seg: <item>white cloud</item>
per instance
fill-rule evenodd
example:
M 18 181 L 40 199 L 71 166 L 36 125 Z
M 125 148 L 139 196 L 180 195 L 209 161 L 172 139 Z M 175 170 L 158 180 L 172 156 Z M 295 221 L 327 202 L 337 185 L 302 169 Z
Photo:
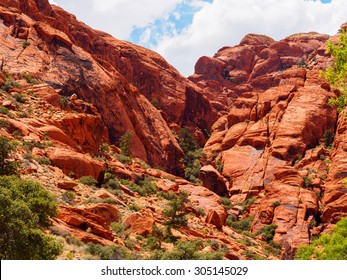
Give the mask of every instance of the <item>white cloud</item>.
M 138 42 L 142 45 L 146 45 L 150 43 L 151 34 L 152 32 L 150 28 L 146 28 L 142 35 L 140 37 L 140 42 Z
M 119 39 L 130 40 L 130 35 L 135 28 L 142 28 L 143 34 L 137 36 L 138 42 L 152 48 L 161 54 L 184 75 L 192 75 L 194 65 L 198 58 L 204 55 L 212 55 L 220 48 L 226 45 L 236 45 L 246 34 L 251 33 L 265 34 L 278 40 L 294 33 L 302 32 L 315 31 L 322 33 L 335 34 L 341 24 L 347 20 L 347 9 L 346 0 L 333 0 L 328 5 L 316 0 L 215 0 L 211 3 L 201 0 L 85 0 L 53 0 L 58 4 L 68 11 L 75 14 L 79 19 L 94 28 L 108 32 Z M 177 18 L 183 17 L 183 10 L 175 10 L 177 4 L 187 4 L 191 7 L 196 7 L 194 17 L 191 25 L 184 28 L 173 25 L 168 19 L 170 14 Z M 158 46 L 153 46 L 154 42 L 158 42 Z
M 169 13 L 173 11 L 176 5 L 185 0 L 144 0 L 140 1 L 118 0 L 92 0 L 92 10 L 94 14 L 101 22 L 104 29 L 109 29 L 108 25 L 112 25 L 112 34 L 118 36 L 118 38 L 129 39 L 132 30 L 136 27 L 144 27 L 149 24 L 154 22 L 154 19 L 166 17 Z
M 57 5 L 57 3 L 55 1 L 51 0 L 49 0 L 49 3 L 52 4 Z
M 322 33 L 333 34 L 337 33 L 340 25 L 347 20 L 347 6 L 345 0 L 334 0 L 328 4 L 324 4 L 319 1 L 295 0 L 214 0 L 212 4 L 205 3 L 200 11 L 195 14 L 191 25 L 182 33 L 172 37 L 164 36 L 159 42 L 155 50 L 162 54 L 168 61 L 181 71 L 182 74 L 188 75 L 193 73 L 193 67 L 198 58 L 203 55 L 212 55 L 220 48 L 226 45 L 236 45 L 247 33 L 252 33 L 265 34 L 278 40 L 294 33 L 303 32 L 316 31 Z

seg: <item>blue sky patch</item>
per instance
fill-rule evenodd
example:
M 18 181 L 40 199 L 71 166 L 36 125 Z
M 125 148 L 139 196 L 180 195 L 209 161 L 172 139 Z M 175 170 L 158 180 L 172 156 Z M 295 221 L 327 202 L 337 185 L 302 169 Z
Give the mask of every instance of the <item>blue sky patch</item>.
M 161 38 L 166 36 L 171 37 L 179 34 L 184 31 L 187 27 L 191 25 L 193 18 L 194 14 L 202 8 L 192 5 L 193 0 L 188 0 L 181 3 L 177 4 L 174 10 L 170 12 L 167 16 L 160 18 L 156 19 L 151 23 L 142 28 L 137 27 L 133 30 L 130 37 L 130 41 L 148 48 L 152 48 L 157 45 L 158 42 Z M 202 2 L 212 3 L 214 0 L 202 0 Z

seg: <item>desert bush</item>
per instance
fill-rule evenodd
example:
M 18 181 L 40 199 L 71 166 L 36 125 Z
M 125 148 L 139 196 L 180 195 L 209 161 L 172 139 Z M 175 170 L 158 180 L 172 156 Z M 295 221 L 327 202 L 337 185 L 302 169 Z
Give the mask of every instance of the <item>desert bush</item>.
M 0 106 L 0 114 L 7 115 L 9 115 L 9 111 L 6 107 L 2 106 Z
M 156 250 L 150 259 L 173 260 L 222 260 L 224 253 L 220 251 L 218 252 L 199 252 L 199 250 L 203 249 L 203 243 L 201 240 L 185 241 L 182 240 L 177 243 L 175 247 L 172 251 L 167 252 Z
M 191 134 L 190 130 L 187 128 L 181 128 L 179 132 L 179 144 L 185 154 L 184 159 L 183 157 L 183 162 L 185 166 L 185 178 L 190 181 L 195 183 L 198 182 L 197 178 L 199 177 L 200 169 L 201 169 L 200 158 L 205 157 L 205 155 L 202 151 L 197 142 Z
M 333 131 L 329 130 L 325 131 L 325 132 L 323 136 L 324 140 L 324 147 L 328 149 L 328 148 L 332 148 L 332 147 L 334 140 L 335 135 Z
M 76 196 L 72 191 L 67 191 L 63 193 L 62 196 L 62 200 L 69 204 L 73 204 L 74 200 Z
M 83 184 L 91 187 L 95 187 L 97 183 L 97 181 L 94 177 L 90 176 L 83 176 L 79 178 L 79 182 Z
M 235 216 L 231 215 L 230 215 L 227 217 L 226 224 L 229 226 L 235 229 L 237 232 L 250 231 L 251 225 L 253 221 L 254 217 L 255 216 L 251 216 L 241 220 L 240 221 L 236 220 Z
M 127 206 L 128 209 L 134 212 L 136 212 L 142 209 L 137 205 L 135 204 L 131 204 Z
M 24 103 L 28 100 L 27 99 L 22 93 L 16 93 L 14 96 L 15 100 L 20 103 Z
M 129 131 L 126 131 L 119 139 L 119 147 L 121 150 L 123 155 L 128 156 L 126 157 L 130 157 L 132 156 L 130 146 L 133 136 L 133 132 Z
M 229 198 L 225 197 L 221 197 L 221 203 L 227 210 L 231 209 L 231 202 Z
M 181 225 L 187 225 L 187 221 L 186 214 L 184 210 L 185 205 L 188 201 L 188 194 L 185 192 L 180 192 L 175 198 L 169 201 L 168 205 L 164 211 L 163 210 L 164 217 L 168 218 L 168 219 L 164 224 L 168 226 L 168 231 L 169 233 L 171 228 L 176 228 Z
M 50 158 L 45 157 L 41 157 L 39 158 L 35 158 L 35 159 L 39 164 L 46 165 L 50 165 L 52 164 L 50 160 L 48 159 Z
M 0 175 L 12 175 L 17 174 L 17 169 L 18 171 L 19 166 L 18 162 L 15 161 L 10 159 L 11 154 L 15 151 L 15 149 L 16 145 L 6 137 L 0 137 Z
M 143 178 L 145 179 L 139 181 L 138 184 L 130 184 L 129 188 L 133 191 L 138 193 L 142 196 L 148 196 L 156 193 L 157 191 L 156 185 L 157 184 L 153 183 L 153 179 L 150 177 Z
M 241 214 L 245 212 L 255 201 L 256 200 L 256 196 L 254 196 L 250 198 L 241 203 L 236 204 L 242 206 L 241 213 Z
M 87 252 L 95 256 L 97 256 L 102 260 L 121 260 L 126 259 L 129 257 L 126 248 L 122 246 L 117 245 L 111 246 L 104 246 L 100 244 L 88 243 Z
M 25 49 L 29 46 L 30 46 L 30 42 L 28 41 L 24 41 L 22 44 L 22 48 Z
M 329 54 L 333 57 L 333 64 L 324 71 L 326 72 L 321 72 L 321 74 L 325 79 L 333 88 L 338 89 L 341 93 L 337 98 L 333 98 L 329 99 L 329 105 L 336 106 L 339 113 L 346 107 L 347 103 L 347 89 L 346 85 L 347 77 L 347 34 L 346 30 L 342 30 L 340 36 L 338 43 L 336 45 L 331 41 L 327 41 L 327 50 Z
M 325 234 L 321 235 L 318 239 L 314 240 L 310 245 L 304 245 L 299 247 L 294 258 L 304 260 L 314 259 L 321 260 L 347 260 L 347 216 L 339 221 L 333 229 L 331 234 Z
M 259 229 L 256 233 L 256 235 L 260 235 L 267 241 L 265 242 L 270 242 L 273 238 L 275 234 L 275 231 L 278 226 L 274 224 L 269 224 L 271 225 L 267 225 Z
M 37 183 L 29 180 L 23 180 L 15 176 L 0 176 L 0 255 L 0 259 L 54 259 L 61 253 L 62 245 L 53 238 L 44 234 L 42 230 L 47 229 L 51 224 L 49 217 L 55 217 L 57 212 L 57 204 L 54 198 Z

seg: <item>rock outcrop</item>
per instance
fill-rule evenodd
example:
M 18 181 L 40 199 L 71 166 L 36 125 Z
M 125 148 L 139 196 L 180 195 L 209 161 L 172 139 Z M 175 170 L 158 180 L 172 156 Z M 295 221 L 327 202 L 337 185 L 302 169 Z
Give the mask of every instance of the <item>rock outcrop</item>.
M 53 221 L 58 235 L 62 229 L 85 242 L 125 246 L 125 235 L 128 249 L 132 248 L 147 258 L 147 248 L 165 226 L 164 211 L 175 194 L 183 191 L 188 194 L 188 202 L 184 208 L 188 223 L 172 230 L 173 237 L 185 240 L 201 239 L 212 241 L 203 251 L 211 253 L 222 248 L 227 259 L 250 259 L 253 253 L 263 258 L 274 258 L 262 249 L 264 239 L 260 236 L 252 240 L 228 226 L 246 218 L 254 218 L 249 231 L 256 233 L 265 226 L 277 225 L 273 240 L 282 244 L 282 258 L 293 258 L 298 245 L 311 243 L 313 237 L 330 230 L 347 212 L 346 110 L 338 115 L 336 109 L 327 104 L 329 99 L 340 95 L 318 75 L 332 62 L 326 51 L 325 43 L 329 38 L 335 42 L 339 38 L 312 32 L 292 35 L 278 42 L 264 35 L 248 34 L 237 46 L 221 48 L 213 57 L 203 57 L 198 60 L 194 74 L 187 79 L 183 77 L 159 55 L 142 47 L 118 40 L 105 33 L 90 28 L 62 9 L 44 0 L 0 0 L 0 88 L 1 120 L 0 135 L 19 143 L 11 159 L 22 162 L 20 173 L 24 176 L 40 181 L 44 187 L 55 194 L 60 204 L 58 217 Z M 205 156 L 201 158 L 200 182 L 192 183 L 178 176 L 183 175 L 183 151 L 178 143 L 178 131 L 188 127 L 203 149 Z M 132 139 L 121 145 L 129 146 L 132 159 L 120 150 L 121 136 L 129 131 Z M 166 243 L 162 248 L 171 250 L 173 245 Z
M 119 144 L 119 139 L 127 130 L 133 133 L 131 148 L 133 156 L 139 157 L 154 166 L 159 166 L 176 173 L 180 170 L 179 161 L 183 154 L 169 126 L 174 125 L 181 127 L 188 127 L 194 132 L 209 130 L 218 115 L 196 85 L 183 77 L 158 54 L 135 45 L 115 39 L 105 33 L 91 29 L 79 21 L 75 17 L 56 6 L 50 6 L 47 0 L 29 1 L 0 1 L 0 15 L 5 26 L 1 30 L 0 38 L 3 58 L 2 69 L 12 74 L 21 74 L 24 69 L 36 79 L 51 85 L 60 95 L 62 100 L 73 103 L 76 97 L 93 104 L 100 113 L 103 123 L 107 127 L 111 143 Z M 95 149 L 100 139 L 79 139 L 75 139 L 83 142 L 90 149 Z M 93 134 L 101 136 L 101 130 Z M 28 46 L 22 48 L 24 41 Z M 68 100 L 74 95 L 74 100 Z M 95 126 L 99 130 L 104 128 Z M 85 123 L 85 129 L 89 124 Z
M 206 57 L 199 59 L 195 67 L 195 74 L 188 77 L 203 89 L 205 95 L 211 100 L 214 107 L 227 113 L 212 126 L 212 133 L 204 148 L 204 152 L 218 165 L 223 167 L 221 174 L 228 179 L 230 199 L 232 203 L 240 203 L 253 196 L 263 197 L 262 202 L 250 210 L 255 216 L 252 228 L 253 233 L 272 222 L 277 225 L 275 240 L 285 244 L 288 252 L 284 255 L 292 259 L 296 248 L 301 244 L 309 244 L 313 227 L 322 221 L 325 226 L 336 222 L 345 215 L 346 205 L 344 181 L 346 177 L 344 165 L 344 125 L 343 114 L 338 116 L 335 108 L 328 105 L 328 100 L 337 96 L 338 92 L 333 91 L 319 75 L 319 71 L 325 69 L 331 61 L 326 52 L 325 43 L 331 37 L 313 32 L 293 35 L 277 42 L 267 36 L 248 34 L 237 46 L 221 48 L 212 58 Z M 330 131 L 334 132 L 336 127 L 336 134 L 333 150 L 326 149 L 326 133 Z M 330 155 L 332 163 L 328 163 Z

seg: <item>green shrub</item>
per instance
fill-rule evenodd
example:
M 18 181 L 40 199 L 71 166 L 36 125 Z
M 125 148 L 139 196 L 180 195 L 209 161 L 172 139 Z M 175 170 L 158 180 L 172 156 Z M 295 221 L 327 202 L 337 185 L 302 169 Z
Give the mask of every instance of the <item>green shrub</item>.
M 299 248 L 296 253 L 295 258 L 305 260 L 313 259 L 322 260 L 347 260 L 347 216 L 339 221 L 333 229 L 331 234 L 325 234 L 321 235 L 318 239 L 314 240 L 311 245 L 304 245 Z
M 28 153 L 23 154 L 23 158 L 26 160 L 27 160 L 31 161 L 33 158 L 33 156 L 31 152 L 26 152 Z
M 304 180 L 305 187 L 309 187 L 312 183 L 312 182 L 311 178 L 307 176 L 303 176 L 303 180 Z
M 24 103 L 28 100 L 27 99 L 24 95 L 20 93 L 16 93 L 14 96 L 15 100 L 20 103 Z
M 100 244 L 98 244 L 88 243 L 87 252 L 95 256 L 97 256 L 102 260 L 121 260 L 126 259 L 129 257 L 127 251 L 127 249 L 122 246 L 117 245 L 111 246 L 104 246 Z
M 17 116 L 20 118 L 25 118 L 29 117 L 29 114 L 27 112 L 19 111 L 18 113 L 17 111 Z
M 18 83 L 14 81 L 13 81 L 11 77 L 7 78 L 5 82 L 2 86 L 1 88 L 2 90 L 7 92 L 13 87 L 20 87 L 19 83 Z
M 30 46 L 30 42 L 28 41 L 24 41 L 22 44 L 22 48 L 25 49 L 29 46 Z
M 63 201 L 64 201 L 69 204 L 73 204 L 74 200 L 76 196 L 75 195 L 72 191 L 67 191 L 63 193 L 62 196 Z
M 324 147 L 328 149 L 332 148 L 332 147 L 334 140 L 335 135 L 333 131 L 329 130 L 327 130 L 324 134 Z
M 124 164 L 129 163 L 131 163 L 132 162 L 132 158 L 128 156 L 121 154 L 116 154 L 116 158 L 122 163 Z
M 153 183 L 153 179 L 151 177 L 147 177 L 142 180 L 137 183 L 139 184 L 130 184 L 129 188 L 133 191 L 138 193 L 142 196 L 148 196 L 156 193 L 157 191 L 156 185 L 157 184 Z
M 32 142 L 28 142 L 24 141 L 23 143 L 22 141 L 22 146 L 25 150 L 30 151 L 35 147 L 41 149 L 42 149 L 53 146 L 53 143 L 49 141 L 38 142 L 34 141 Z
M 17 169 L 18 171 L 19 166 L 18 162 L 8 159 L 15 150 L 15 144 L 5 137 L 0 137 L 0 175 L 12 175 L 17 174 Z
M 108 153 L 110 150 L 110 146 L 106 143 L 102 143 L 99 148 L 100 152 L 104 153 Z
M 221 204 L 228 210 L 232 209 L 231 208 L 231 202 L 229 198 L 225 197 L 221 197 Z
M 9 126 L 9 121 L 5 119 L 0 119 L 0 128 L 8 128 Z
M 255 252 L 248 249 L 244 251 L 244 255 L 250 259 L 255 260 L 264 260 L 264 257 L 261 256 L 256 254 Z
M 177 196 L 174 192 L 171 191 L 167 192 L 160 191 L 158 194 L 158 196 L 163 198 L 167 200 L 171 200 L 176 199 L 176 195 Z
M 250 231 L 251 225 L 253 221 L 254 217 L 255 216 L 251 216 L 246 218 L 239 221 L 237 221 L 233 215 L 229 215 L 226 221 L 226 224 L 231 227 L 235 229 L 237 232 Z
M 272 207 L 275 208 L 276 208 L 282 204 L 278 201 L 274 201 L 276 202 L 273 202 Z
M 193 136 L 191 134 L 190 130 L 187 128 L 181 128 L 179 132 L 179 144 L 183 151 L 186 153 L 194 151 L 201 149 L 200 148 L 197 142 Z
M 256 200 L 256 196 L 252 196 L 254 197 L 248 199 L 241 203 L 236 204 L 242 206 L 241 213 L 241 214 L 245 212 L 255 201 Z
M 151 101 L 151 103 L 156 109 L 160 110 L 160 104 L 158 99 L 157 98 L 153 98 Z
M 145 247 L 151 250 L 160 249 L 161 249 L 162 240 L 164 240 L 164 234 L 162 230 L 157 225 L 153 225 L 152 229 L 152 233 L 147 236 Z
M 35 159 L 39 164 L 46 165 L 50 165 L 52 164 L 50 160 L 48 159 L 50 158 L 45 157 L 41 157 L 39 158 L 35 158 Z
M 187 128 L 181 128 L 179 132 L 179 144 L 185 154 L 184 159 L 183 157 L 183 162 L 185 166 L 185 178 L 190 181 L 196 183 L 198 182 L 197 178 L 199 177 L 200 169 L 201 169 L 200 158 L 206 156 L 202 151 L 197 142 L 191 134 L 190 130 Z
M 51 224 L 49 217 L 56 217 L 57 208 L 57 204 L 52 196 L 37 183 L 29 180 L 23 180 L 15 176 L 0 176 L 0 259 L 54 259 L 61 253 L 62 245 L 53 238 L 44 234 L 42 230 L 47 229 Z
M 331 84 L 332 87 L 337 89 L 342 93 L 335 99 L 331 98 L 329 101 L 329 104 L 337 107 L 338 113 L 341 113 L 347 104 L 347 90 L 346 86 L 347 76 L 347 34 L 346 30 L 342 30 L 340 36 L 337 46 L 332 41 L 328 41 L 327 46 L 327 50 L 329 54 L 333 57 L 333 64 L 324 71 L 326 72 L 321 72 L 327 82 Z
M 116 179 L 110 179 L 105 182 L 105 187 L 111 188 L 111 189 L 115 190 L 119 189 L 120 184 L 118 180 Z
M 21 74 L 21 77 L 25 79 L 28 83 L 32 85 L 34 84 L 38 84 L 38 82 L 33 78 L 31 74 L 25 73 L 26 74 Z
M 224 168 L 224 164 L 219 161 L 217 161 L 216 164 L 216 170 L 221 173 L 222 173 L 222 172 Z
M 9 111 L 6 107 L 2 106 L 0 106 L 0 114 L 7 115 L 9 115 Z
M 130 146 L 131 142 L 133 138 L 133 132 L 129 131 L 127 131 L 120 137 L 119 142 L 119 147 L 121 150 L 123 155 L 128 156 L 126 157 L 130 157 L 132 156 Z
M 181 225 L 187 225 L 188 220 L 187 220 L 185 211 L 184 210 L 185 205 L 188 201 L 188 194 L 185 192 L 180 192 L 178 196 L 177 194 L 174 199 L 170 200 L 167 207 L 163 210 L 164 217 L 168 218 L 168 219 L 164 224 L 168 226 L 168 231 L 170 232 L 171 227 L 175 228 L 179 227 Z
M 267 241 L 265 242 L 270 242 L 273 238 L 275 234 L 275 231 L 278 226 L 274 224 L 270 224 L 263 227 L 256 232 L 256 235 L 262 235 L 262 237 Z
M 135 204 L 131 204 L 127 206 L 128 209 L 134 212 L 136 212 L 142 209 L 137 205 Z
M 159 251 L 159 250 L 155 251 L 151 258 L 151 259 L 172 260 L 222 260 L 224 253 L 222 252 L 198 252 L 203 248 L 203 244 L 201 240 L 186 241 L 180 240 L 177 244 L 173 250 L 168 252 Z
M 97 183 L 97 181 L 94 177 L 90 176 L 83 176 L 79 178 L 79 182 L 83 184 L 91 187 L 95 187 Z

